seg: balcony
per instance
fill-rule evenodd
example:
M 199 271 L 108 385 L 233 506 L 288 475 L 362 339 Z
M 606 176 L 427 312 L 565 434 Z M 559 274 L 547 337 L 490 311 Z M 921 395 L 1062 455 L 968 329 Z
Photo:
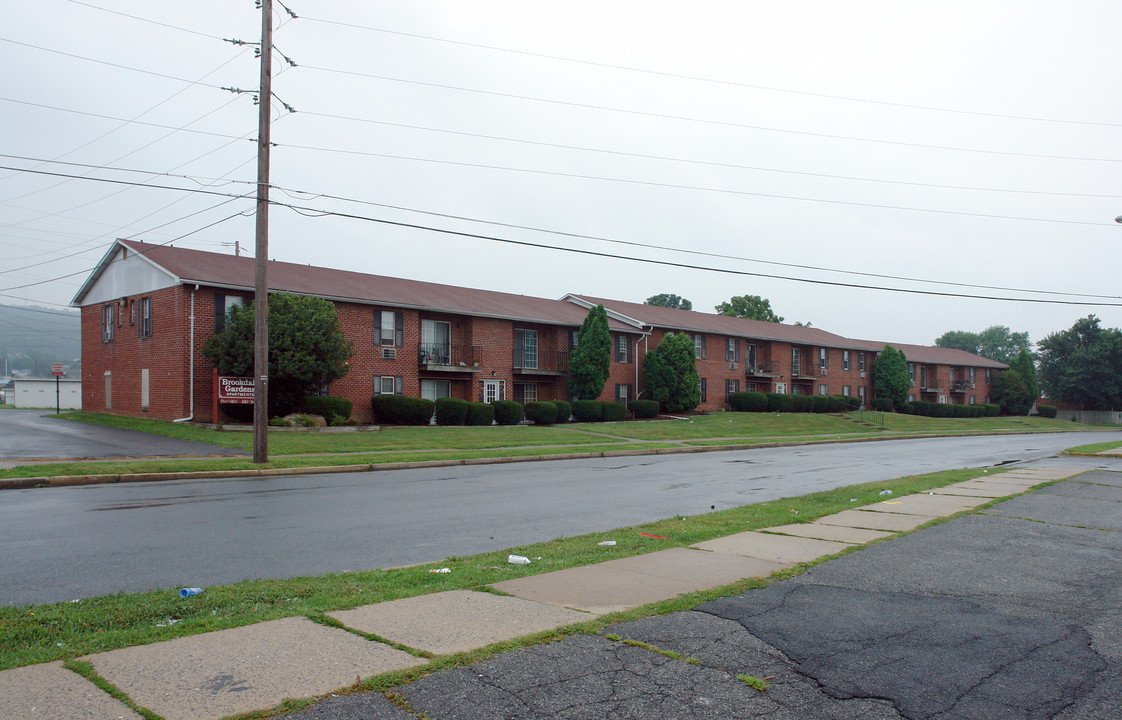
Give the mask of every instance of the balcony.
M 561 351 L 547 352 L 532 350 L 531 351 L 515 349 L 513 353 L 513 368 L 516 373 L 524 375 L 553 376 L 562 376 L 568 372 L 569 353 Z
M 935 393 L 943 391 L 947 388 L 946 381 L 940 378 L 927 378 L 921 385 L 921 392 Z
M 463 372 L 475 373 L 481 370 L 481 346 L 440 343 L 423 343 L 418 346 L 419 356 L 419 364 L 427 370 L 434 371 Z
M 951 387 L 951 393 L 967 393 L 975 388 L 975 383 L 966 380 L 958 381 L 956 380 Z
M 806 363 L 801 363 L 797 366 L 793 366 L 792 371 L 792 380 L 797 381 L 812 381 L 828 373 L 823 373 L 818 364 Z
M 760 361 L 754 366 L 746 366 L 745 371 L 747 377 L 778 377 L 780 373 L 780 365 L 778 360 L 773 361 Z

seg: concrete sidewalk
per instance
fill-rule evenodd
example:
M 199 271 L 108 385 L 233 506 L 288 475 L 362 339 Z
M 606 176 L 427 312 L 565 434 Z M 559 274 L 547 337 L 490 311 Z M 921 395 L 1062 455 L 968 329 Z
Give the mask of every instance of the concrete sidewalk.
M 320 696 L 352 685 L 359 679 L 428 663 L 431 657 L 477 649 L 499 642 L 594 619 L 600 615 L 634 608 L 696 591 L 716 588 L 748 578 L 765 578 L 775 571 L 908 531 L 936 519 L 966 511 L 992 500 L 1022 493 L 1039 484 L 1081 474 L 1079 469 L 1045 468 L 1016 470 L 851 509 L 807 523 L 779 526 L 638 556 L 496 583 L 493 587 L 506 595 L 462 590 L 421 596 L 330 613 L 346 629 L 323 626 L 299 616 L 83 657 L 99 675 L 141 707 L 168 720 L 202 720 L 274 707 L 286 699 Z M 140 718 L 138 714 L 84 678 L 54 662 L 0 672 L 0 718 Z M 389 640 L 394 646 L 365 637 Z

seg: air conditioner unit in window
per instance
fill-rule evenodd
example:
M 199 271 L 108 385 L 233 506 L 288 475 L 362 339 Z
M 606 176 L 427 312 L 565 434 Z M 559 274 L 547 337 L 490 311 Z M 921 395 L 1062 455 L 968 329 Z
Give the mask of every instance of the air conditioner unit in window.
M 861 378 L 865 378 L 866 376 L 866 372 L 864 371 L 860 371 L 859 376 Z
M 821 368 L 821 376 L 826 376 L 828 372 L 828 369 L 826 368 Z
M 396 348 L 392 348 L 384 347 L 382 350 L 382 359 L 396 359 Z
M 737 362 L 730 362 L 729 367 L 730 370 L 736 370 L 738 366 Z

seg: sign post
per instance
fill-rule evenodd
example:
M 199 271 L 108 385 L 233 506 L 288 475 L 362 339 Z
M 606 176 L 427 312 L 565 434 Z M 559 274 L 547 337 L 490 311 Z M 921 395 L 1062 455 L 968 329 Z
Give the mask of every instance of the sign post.
M 60 379 L 63 374 L 63 364 L 60 362 L 54 362 L 52 365 L 52 374 L 56 380 L 56 415 L 60 414 Z

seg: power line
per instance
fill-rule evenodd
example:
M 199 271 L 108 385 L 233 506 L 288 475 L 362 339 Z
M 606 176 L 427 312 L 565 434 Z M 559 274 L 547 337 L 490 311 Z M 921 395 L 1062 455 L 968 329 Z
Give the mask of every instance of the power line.
M 1122 159 L 1110 158 L 1056 155 L 937 145 L 805 131 L 670 114 L 636 110 L 510 93 L 469 88 L 447 84 L 405 79 L 354 71 L 342 70 L 302 64 L 302 68 L 311 70 L 456 91 L 586 109 L 718 126 L 838 140 L 934 150 L 949 151 L 1019 157 L 1096 162 L 1122 162 Z
M 213 35 L 179 26 L 161 22 L 110 9 L 77 0 L 66 0 L 73 4 L 132 19 L 166 28 L 180 31 L 202 37 L 221 41 L 225 40 L 221 36 Z
M 523 139 L 453 130 L 308 111 L 301 111 L 305 115 L 446 134 L 560 149 L 573 150 L 635 158 L 702 165 L 706 166 L 824 178 L 930 188 L 1054 196 L 1100 198 L 1118 198 L 1122 195 L 1041 191 L 928 183 L 800 171 L 678 157 L 657 155 Z
M 286 143 L 277 146 L 282 147 L 371 157 L 496 170 L 560 177 L 629 184 L 644 186 L 718 193 L 735 195 L 821 203 L 854 207 L 863 207 L 961 216 L 1074 225 L 1106 226 L 1110 223 L 1032 217 L 935 209 L 819 198 L 710 187 L 583 174 L 457 161 L 350 150 L 346 150 Z
M 886 287 L 817 279 L 804 278 L 682 263 L 670 261 L 635 257 L 582 249 L 563 247 L 435 227 L 308 207 L 297 206 L 273 201 L 273 204 L 288 208 L 298 212 L 302 211 L 322 216 L 332 216 L 460 237 L 590 256 L 693 270 L 752 277 L 782 280 L 818 285 L 943 297 L 1030 303 L 1104 307 L 1122 307 L 1122 303 L 1101 303 L 1030 298 L 1019 298 L 955 293 L 916 289 Z
M 1111 127 L 1122 127 L 1120 123 L 1114 123 L 1039 117 L 985 112 L 870 99 L 762 85 L 650 69 L 514 49 L 490 45 L 380 28 L 301 15 L 301 19 L 316 22 L 388 34 L 499 52 L 585 65 L 589 66 L 706 83 L 803 96 L 900 108 L 985 117 L 1053 123 Z

